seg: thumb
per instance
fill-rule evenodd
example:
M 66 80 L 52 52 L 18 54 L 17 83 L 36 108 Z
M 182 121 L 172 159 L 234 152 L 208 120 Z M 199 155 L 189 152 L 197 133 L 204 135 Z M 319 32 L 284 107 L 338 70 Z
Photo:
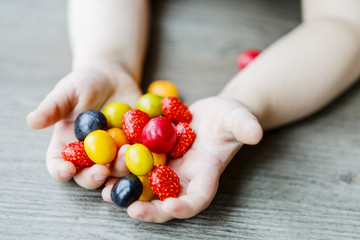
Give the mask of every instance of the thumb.
M 115 160 L 113 160 L 110 164 L 110 166 L 111 176 L 118 177 L 122 177 L 130 173 L 130 172 L 127 167 L 125 161 L 125 153 L 127 149 L 130 145 L 128 144 L 124 144 L 119 150 Z
M 253 145 L 257 144 L 262 139 L 263 135 L 263 130 L 260 124 L 255 116 L 246 109 L 242 108 L 236 108 L 232 113 L 229 119 L 230 121 L 228 125 L 230 126 L 230 130 L 234 137 L 240 142 L 244 144 Z
M 29 126 L 34 129 L 40 129 L 48 127 L 54 124 L 58 121 L 62 119 L 72 110 L 76 103 L 76 91 L 70 79 L 70 74 L 64 78 L 58 82 L 58 83 L 55 87 L 44 99 L 34 111 L 28 114 L 26 119 Z

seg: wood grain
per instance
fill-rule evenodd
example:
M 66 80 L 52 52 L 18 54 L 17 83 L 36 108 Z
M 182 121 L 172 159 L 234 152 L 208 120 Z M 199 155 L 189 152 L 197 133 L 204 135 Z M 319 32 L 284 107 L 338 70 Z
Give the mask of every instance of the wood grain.
M 73 182 L 60 183 L 50 178 L 45 165 L 45 152 L 50 139 L 52 128 L 34 132 L 26 126 L 25 117 L 70 69 L 71 59 L 66 30 L 66 3 L 60 0 L 46 1 L 0 0 L 0 168 L 0 239 L 263 239 L 359 239 L 360 229 L 360 134 L 360 85 L 358 84 L 331 105 L 316 115 L 291 126 L 268 133 L 258 146 L 244 147 L 235 157 L 221 177 L 218 193 L 209 208 L 193 218 L 184 220 L 174 220 L 164 224 L 143 223 L 128 217 L 125 211 L 102 201 L 101 190 L 86 190 L 79 187 Z M 236 72 L 235 60 L 238 53 L 248 47 L 264 48 L 296 26 L 300 20 L 299 1 L 235 0 L 172 0 L 168 1 L 153 1 L 153 26 L 143 84 L 144 90 L 151 81 L 159 79 L 169 79 L 178 85 L 183 99 L 190 104 L 198 99 L 216 94 Z

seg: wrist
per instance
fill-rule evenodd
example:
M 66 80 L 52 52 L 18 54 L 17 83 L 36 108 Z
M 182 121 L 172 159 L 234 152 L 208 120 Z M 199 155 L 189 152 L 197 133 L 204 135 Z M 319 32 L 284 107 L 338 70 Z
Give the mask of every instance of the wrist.
M 132 71 L 124 64 L 121 61 L 109 56 L 97 57 L 93 57 L 89 56 L 87 57 L 75 57 L 73 58 L 72 67 L 72 71 L 74 71 L 89 68 L 104 72 L 108 74 L 123 72 L 123 74 L 127 75 L 137 84 L 135 85 L 139 85 L 141 81 L 141 71 L 135 71 L 137 72 Z
M 75 73 L 79 73 L 83 75 L 89 75 L 90 78 L 96 76 L 101 79 L 106 80 L 106 84 L 107 84 L 109 88 L 116 89 L 120 88 L 127 89 L 128 93 L 134 92 L 135 93 L 141 93 L 139 79 L 135 79 L 128 71 L 123 65 L 115 61 L 111 61 L 107 59 L 102 59 L 92 60 L 88 59 L 86 60 L 82 59 L 81 61 L 73 61 L 72 72 Z
M 79 69 L 90 68 L 106 72 L 121 71 L 129 75 L 136 83 L 136 84 L 140 84 L 141 80 L 141 73 L 142 73 L 141 69 L 135 70 L 136 69 L 131 69 L 124 63 L 119 59 L 115 59 L 117 58 L 113 56 L 83 56 L 79 57 L 75 56 L 73 57 L 72 66 L 72 70 L 74 71 Z

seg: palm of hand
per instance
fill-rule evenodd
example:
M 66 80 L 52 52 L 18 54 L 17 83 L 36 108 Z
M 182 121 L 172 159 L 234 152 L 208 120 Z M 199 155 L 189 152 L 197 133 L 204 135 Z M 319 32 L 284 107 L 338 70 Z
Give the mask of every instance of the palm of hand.
M 203 210 L 210 204 L 216 193 L 220 176 L 223 171 L 234 155 L 238 151 L 242 145 L 240 141 L 247 144 L 254 144 L 261 140 L 262 134 L 262 130 L 255 117 L 242 105 L 238 101 L 222 98 L 214 97 L 201 100 L 193 104 L 190 109 L 193 115 L 191 126 L 196 132 L 197 136 L 193 144 L 187 153 L 181 158 L 170 160 L 169 164 L 179 176 L 182 190 L 177 198 L 169 198 L 164 201 L 156 200 L 149 202 L 137 201 L 128 207 L 128 213 L 131 217 L 140 219 L 144 221 L 157 222 L 162 222 L 167 221 L 173 218 L 188 218 L 193 216 Z M 108 195 L 111 186 L 107 186 L 106 193 L 104 198 L 109 199 Z
M 74 122 L 77 116 L 82 112 L 88 110 L 100 110 L 109 103 L 115 101 L 122 101 L 131 105 L 135 104 L 141 93 L 135 82 L 126 72 L 119 68 L 114 67 L 110 70 L 102 71 L 91 69 L 85 69 L 71 73 L 61 80 L 54 89 L 44 100 L 35 111 L 28 116 L 28 121 L 29 125 L 35 128 L 44 128 L 56 123 L 54 129 L 51 141 L 48 148 L 46 160 L 48 169 L 51 175 L 56 179 L 62 181 L 67 181 L 73 177 L 80 186 L 91 189 L 101 186 L 106 179 L 110 175 L 110 171 L 107 166 L 99 165 L 95 165 L 89 168 L 85 168 L 77 171 L 76 167 L 72 163 L 64 161 L 61 156 L 61 152 L 65 145 L 71 142 L 77 141 L 74 134 Z

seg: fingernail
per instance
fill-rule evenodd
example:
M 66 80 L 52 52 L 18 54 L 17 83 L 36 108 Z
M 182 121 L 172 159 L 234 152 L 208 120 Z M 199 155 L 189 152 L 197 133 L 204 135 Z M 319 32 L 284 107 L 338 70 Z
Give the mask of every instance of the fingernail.
M 64 178 L 68 178 L 72 176 L 74 174 L 64 171 L 60 171 L 59 173 L 60 177 Z
M 93 177 L 95 181 L 99 182 L 103 182 L 107 177 L 107 176 L 98 175 L 94 175 Z

